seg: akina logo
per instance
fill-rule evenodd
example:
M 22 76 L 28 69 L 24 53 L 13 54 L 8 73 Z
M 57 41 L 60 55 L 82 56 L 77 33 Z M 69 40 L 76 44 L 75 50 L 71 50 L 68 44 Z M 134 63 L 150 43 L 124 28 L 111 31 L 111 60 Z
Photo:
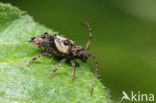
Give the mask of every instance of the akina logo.
M 152 94 L 148 94 L 142 93 L 139 91 L 137 92 L 131 91 L 130 95 L 129 95 L 124 91 L 122 92 L 123 96 L 121 99 L 120 103 L 125 100 L 125 101 L 128 100 L 126 101 L 136 102 L 134 103 L 139 102 L 143 102 L 143 103 L 147 102 L 147 103 L 155 101 L 154 94 L 150 93 Z

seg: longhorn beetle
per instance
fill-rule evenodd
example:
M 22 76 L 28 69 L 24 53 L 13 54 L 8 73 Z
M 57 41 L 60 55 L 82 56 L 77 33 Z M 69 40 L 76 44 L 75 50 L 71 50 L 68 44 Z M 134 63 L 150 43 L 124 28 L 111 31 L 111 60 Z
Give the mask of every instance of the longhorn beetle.
M 62 65 L 68 60 L 70 60 L 71 64 L 73 67 L 73 71 L 72 82 L 73 82 L 75 78 L 75 74 L 76 70 L 75 68 L 76 64 L 74 60 L 75 59 L 79 59 L 83 61 L 84 62 L 86 62 L 88 58 L 89 57 L 91 56 L 95 62 L 96 63 L 96 67 L 95 76 L 92 83 L 91 95 L 93 94 L 95 83 L 96 78 L 98 71 L 98 63 L 95 56 L 92 54 L 88 53 L 88 49 L 89 51 L 92 35 L 92 30 L 90 26 L 87 22 L 84 22 L 84 24 L 88 27 L 89 33 L 89 39 L 85 49 L 78 45 L 75 45 L 73 41 L 63 37 L 55 35 L 51 35 L 47 33 L 45 33 L 36 37 L 32 37 L 30 41 L 28 42 L 35 46 L 42 49 L 46 53 L 43 53 L 29 61 L 28 66 L 30 66 L 33 61 L 41 57 L 42 56 L 54 56 L 59 55 L 63 58 L 58 66 L 50 73 L 49 78 L 52 78 L 54 74 L 59 68 Z

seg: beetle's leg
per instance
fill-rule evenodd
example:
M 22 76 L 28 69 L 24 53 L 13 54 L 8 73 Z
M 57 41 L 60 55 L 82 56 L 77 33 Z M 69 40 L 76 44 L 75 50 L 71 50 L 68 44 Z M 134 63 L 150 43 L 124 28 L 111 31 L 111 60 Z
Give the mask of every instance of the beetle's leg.
M 50 73 L 49 78 L 52 78 L 53 75 L 61 65 L 62 65 L 68 60 L 65 58 L 63 59 L 62 59 L 60 64 L 55 68 L 57 69 L 52 70 L 54 71 Z
M 28 66 L 30 66 L 34 60 L 35 61 L 37 59 L 38 59 L 42 56 L 44 55 L 42 54 L 40 54 L 40 55 L 36 57 L 29 61 Z
M 89 50 L 92 37 L 92 29 L 88 23 L 86 22 L 83 23 L 88 27 L 89 33 L 89 38 L 88 42 L 86 46 L 86 51 L 88 51 Z
M 44 54 L 43 52 L 43 56 L 52 57 L 53 55 L 49 53 L 45 52 Z
M 72 82 L 75 80 L 75 76 L 76 68 L 75 69 L 76 64 L 74 60 L 72 60 L 70 61 L 72 66 L 73 66 L 73 71 Z
M 49 56 L 49 57 L 53 55 L 48 53 L 47 53 L 43 53 L 38 56 L 29 61 L 28 65 L 29 67 L 32 63 L 34 61 L 38 59 L 43 56 Z

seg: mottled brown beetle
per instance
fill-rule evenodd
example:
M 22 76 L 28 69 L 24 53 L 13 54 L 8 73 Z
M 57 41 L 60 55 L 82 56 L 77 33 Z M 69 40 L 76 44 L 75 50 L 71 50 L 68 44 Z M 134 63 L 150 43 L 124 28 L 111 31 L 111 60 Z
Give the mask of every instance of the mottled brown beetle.
M 92 36 L 92 30 L 90 26 L 87 22 L 83 23 L 89 28 L 89 39 L 85 49 L 78 45 L 74 45 L 74 43 L 73 41 L 63 37 L 54 35 L 50 35 L 47 33 L 42 34 L 44 35 L 40 35 L 36 37 L 32 37 L 30 41 L 28 42 L 35 46 L 42 49 L 42 50 L 46 52 L 39 55 L 40 56 L 33 58 L 30 62 L 29 60 L 28 66 L 30 66 L 33 61 L 41 57 L 42 56 L 52 56 L 59 55 L 63 58 L 58 66 L 50 73 L 49 78 L 52 78 L 53 75 L 59 67 L 67 61 L 67 59 L 69 59 L 73 68 L 73 72 L 72 81 L 74 81 L 75 77 L 75 71 L 76 71 L 75 67 L 76 63 L 75 63 L 74 59 L 79 59 L 83 61 L 84 62 L 91 56 L 94 60 L 96 64 L 96 68 L 95 75 L 92 85 L 91 94 L 91 96 L 94 90 L 95 82 L 98 70 L 98 63 L 94 55 L 93 54 L 89 54 L 88 51 L 90 47 L 90 43 Z

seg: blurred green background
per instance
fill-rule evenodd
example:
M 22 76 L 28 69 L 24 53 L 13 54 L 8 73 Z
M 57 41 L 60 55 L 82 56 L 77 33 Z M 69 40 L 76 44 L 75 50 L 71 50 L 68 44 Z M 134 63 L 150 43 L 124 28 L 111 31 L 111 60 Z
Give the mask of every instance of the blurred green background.
M 133 91 L 137 93 L 139 91 L 142 93 L 156 93 L 156 1 L 152 0 L 149 1 L 145 0 L 88 0 L 0 0 L 1 2 L 6 3 L 10 3 L 15 6 L 19 7 L 20 9 L 25 10 L 37 21 L 42 24 L 46 25 L 48 27 L 60 32 L 60 33 L 73 40 L 78 44 L 85 46 L 88 39 L 88 28 L 80 24 L 84 21 L 88 21 L 91 25 L 93 30 L 93 38 L 91 44 L 90 52 L 94 53 L 98 60 L 99 64 L 99 78 L 103 84 L 107 87 L 114 101 L 120 101 L 122 94 L 123 90 L 129 93 Z M 92 71 L 94 72 L 95 68 L 94 63 L 90 58 L 87 63 L 90 65 Z

